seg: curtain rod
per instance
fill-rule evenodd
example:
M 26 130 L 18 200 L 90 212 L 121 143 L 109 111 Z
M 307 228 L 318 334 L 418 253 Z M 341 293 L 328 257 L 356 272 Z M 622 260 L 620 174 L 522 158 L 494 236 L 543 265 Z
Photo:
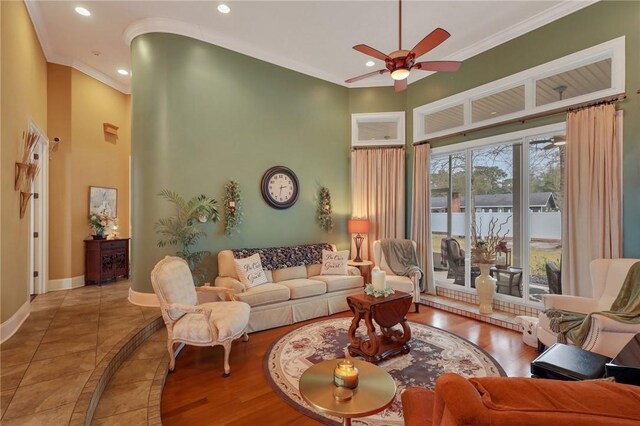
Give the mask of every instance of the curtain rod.
M 627 99 L 626 94 L 623 93 L 612 97 L 607 97 L 570 107 L 558 108 L 543 112 L 488 125 L 475 128 L 425 140 L 412 144 L 415 146 L 447 139 L 460 135 L 465 136 L 468 134 L 484 130 L 501 127 L 508 124 L 519 123 L 523 124 L 528 121 L 555 115 L 563 113 L 567 113 L 591 107 L 605 104 L 621 102 Z
M 351 147 L 351 151 L 359 150 L 374 149 L 395 149 L 393 148 L 405 150 L 407 148 L 403 145 L 404 146 L 394 145 L 389 145 L 385 146 L 361 146 Z

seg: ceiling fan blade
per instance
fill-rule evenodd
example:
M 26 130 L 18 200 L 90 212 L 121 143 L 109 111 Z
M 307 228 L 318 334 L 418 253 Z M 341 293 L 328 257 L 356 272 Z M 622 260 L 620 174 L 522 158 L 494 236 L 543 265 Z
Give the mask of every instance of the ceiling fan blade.
M 352 47 L 354 49 L 362 53 L 384 61 L 390 60 L 390 58 L 385 54 L 371 47 L 364 44 L 360 44 Z
M 456 61 L 423 61 L 425 62 L 420 62 L 413 65 L 412 69 L 418 69 L 426 71 L 449 72 L 454 72 L 458 70 L 462 64 L 462 62 Z
M 437 28 L 429 34 L 424 38 L 411 50 L 410 54 L 414 54 L 416 58 L 420 57 L 436 47 L 448 38 L 450 37 L 450 33 L 445 30 L 441 28 Z
M 407 87 L 407 78 L 400 80 L 395 80 L 394 87 L 395 91 L 398 92 L 404 91 Z
M 377 75 L 379 75 L 390 72 L 388 71 L 390 70 L 384 69 L 372 72 L 352 78 L 345 80 L 345 83 L 351 83 L 364 79 Z

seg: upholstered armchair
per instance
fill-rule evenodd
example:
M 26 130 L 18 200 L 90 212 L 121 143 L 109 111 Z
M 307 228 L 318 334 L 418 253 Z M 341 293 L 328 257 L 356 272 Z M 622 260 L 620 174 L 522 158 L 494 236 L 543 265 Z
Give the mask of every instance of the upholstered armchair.
M 613 302 L 616 298 L 631 266 L 640 259 L 595 259 L 590 264 L 590 271 L 593 294 L 592 298 L 555 294 L 543 295 L 545 309 L 552 308 L 581 313 L 589 313 L 609 310 Z M 623 323 L 601 315 L 591 315 L 591 326 L 582 348 L 591 352 L 595 352 L 614 358 L 625 345 L 636 333 L 640 333 L 640 324 L 631 324 Z M 537 336 L 540 344 L 548 347 L 557 341 L 557 335 L 550 329 L 550 320 L 543 311 L 539 316 L 539 321 L 537 329 Z
M 380 240 L 373 241 L 374 264 L 386 273 L 386 283 L 395 290 L 405 292 L 412 295 L 415 306 L 416 312 L 419 312 L 420 290 L 420 283 L 421 275 L 418 271 L 410 276 L 396 276 L 389 266 L 385 258 L 380 241 Z M 416 249 L 416 242 L 412 240 L 412 243 L 415 251 Z
M 230 375 L 229 356 L 232 341 L 241 337 L 247 342 L 248 336 L 246 331 L 251 307 L 246 303 L 233 300 L 233 293 L 230 289 L 212 287 L 207 284 L 195 288 L 191 272 L 185 260 L 178 257 L 168 256 L 156 264 L 151 274 L 152 285 L 160 303 L 162 316 L 167 327 L 168 336 L 167 347 L 170 357 L 169 370 L 173 371 L 175 367 L 175 359 L 174 344 L 181 343 L 197 346 L 210 346 L 221 345 L 224 349 L 224 376 Z

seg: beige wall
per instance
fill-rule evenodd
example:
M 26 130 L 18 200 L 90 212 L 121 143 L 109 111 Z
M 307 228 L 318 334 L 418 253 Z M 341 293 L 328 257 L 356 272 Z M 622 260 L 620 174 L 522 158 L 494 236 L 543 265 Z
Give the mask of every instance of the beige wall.
M 0 320 L 3 322 L 12 316 L 28 299 L 28 213 L 23 219 L 19 219 L 19 193 L 13 189 L 14 173 L 14 165 L 22 149 L 21 133 L 27 129 L 29 119 L 33 119 L 40 129 L 47 129 L 47 64 L 25 6 L 23 2 L 2 1 L 0 5 L 1 51 L 1 125 L 0 158 L 1 168 L 0 191 L 1 215 L 0 308 Z
M 48 131 L 50 138 L 60 137 L 62 141 L 57 151 L 53 153 L 50 165 L 50 211 L 49 280 L 80 276 L 84 274 L 84 241 L 91 233 L 87 222 L 89 198 L 89 186 L 118 188 L 118 203 L 117 207 L 120 236 L 125 237 L 129 236 L 129 166 L 130 144 L 130 97 L 76 70 L 64 66 L 49 64 L 49 112 Z M 103 132 L 103 122 L 109 122 L 119 127 L 117 139 Z

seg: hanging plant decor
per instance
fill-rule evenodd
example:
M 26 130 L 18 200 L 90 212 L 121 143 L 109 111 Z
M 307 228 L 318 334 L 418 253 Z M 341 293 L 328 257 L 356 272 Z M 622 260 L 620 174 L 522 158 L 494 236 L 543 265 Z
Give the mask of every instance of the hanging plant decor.
M 225 185 L 225 190 L 224 205 L 226 221 L 225 226 L 225 234 L 231 236 L 237 228 L 241 223 L 243 214 L 241 209 L 239 184 L 234 179 Z
M 329 233 L 334 227 L 332 215 L 331 197 L 329 189 L 325 187 L 321 187 L 319 192 L 317 212 L 317 220 L 320 228 Z

